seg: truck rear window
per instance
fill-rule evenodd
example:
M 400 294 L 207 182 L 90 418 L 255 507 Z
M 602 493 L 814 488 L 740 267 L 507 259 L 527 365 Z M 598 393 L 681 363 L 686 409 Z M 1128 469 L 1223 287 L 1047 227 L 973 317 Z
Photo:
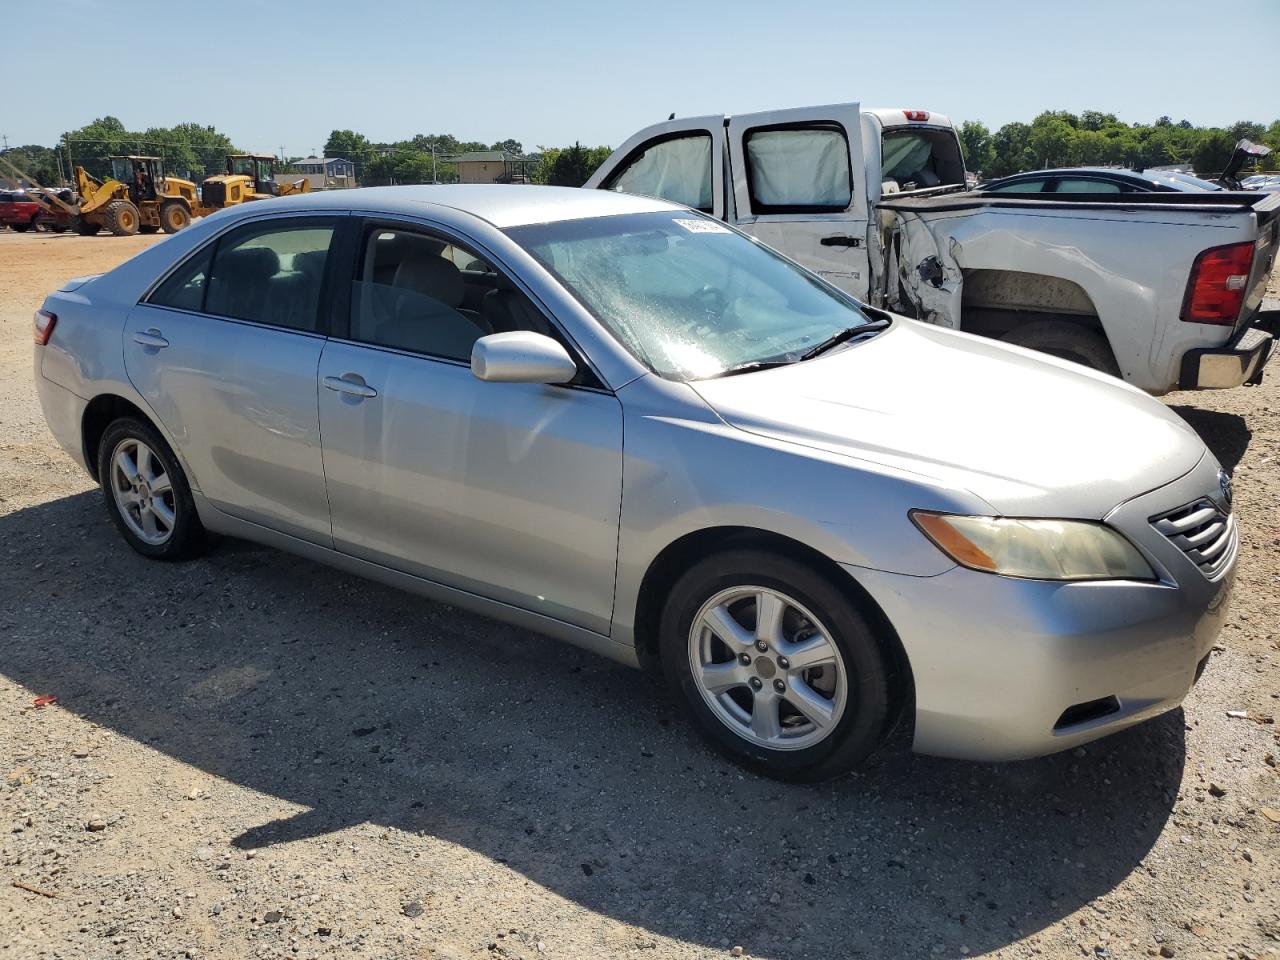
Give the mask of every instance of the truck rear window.
M 965 184 L 964 163 L 955 133 L 949 130 L 913 127 L 899 130 L 885 130 L 882 140 L 882 180 L 895 182 L 901 191 L 907 191 L 942 186 Z

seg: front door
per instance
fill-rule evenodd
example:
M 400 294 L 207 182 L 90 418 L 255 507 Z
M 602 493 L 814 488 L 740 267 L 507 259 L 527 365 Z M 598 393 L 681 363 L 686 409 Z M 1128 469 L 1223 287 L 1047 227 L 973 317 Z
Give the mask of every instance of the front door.
M 722 220 L 726 214 L 726 202 L 724 148 L 724 118 L 721 114 L 661 122 L 637 133 L 614 152 L 583 186 L 660 198 L 694 208 Z
M 335 223 L 332 218 L 290 217 L 264 220 L 238 228 L 194 254 L 128 315 L 124 335 L 125 366 L 131 382 L 177 445 L 197 487 L 213 506 L 235 517 L 328 546 L 331 541 L 316 409 L 316 372 L 325 340 L 319 323 L 322 280 Z
M 348 337 L 327 343 L 319 366 L 319 417 L 335 548 L 352 555 L 607 635 L 611 620 L 622 475 L 622 413 L 614 395 L 587 383 L 568 386 L 483 382 L 472 376 L 468 359 L 477 337 L 523 328 L 554 335 L 554 327 L 541 311 L 481 256 L 452 239 L 404 225 L 370 224 L 364 231 L 352 284 Z
M 859 106 L 855 103 L 733 116 L 727 124 L 735 216 L 732 221 L 741 228 L 856 297 L 866 298 L 869 280 L 867 249 L 867 197 L 862 175 L 863 169 Z

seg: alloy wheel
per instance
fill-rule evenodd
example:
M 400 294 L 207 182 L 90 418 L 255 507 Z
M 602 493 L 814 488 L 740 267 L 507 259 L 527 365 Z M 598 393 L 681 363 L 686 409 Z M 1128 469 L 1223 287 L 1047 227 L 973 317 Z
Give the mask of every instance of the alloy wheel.
M 120 514 L 133 534 L 149 545 L 162 546 L 172 537 L 176 524 L 176 501 L 171 481 L 163 463 L 145 443 L 135 437 L 126 437 L 117 444 L 112 454 L 110 483 L 113 497 Z
M 723 590 L 708 599 L 693 620 L 688 643 L 690 669 L 700 693 L 717 718 L 737 734 L 755 745 L 775 750 L 800 750 L 816 745 L 834 731 L 844 713 L 848 697 L 844 662 L 828 628 L 798 601 L 775 588 L 743 586 Z

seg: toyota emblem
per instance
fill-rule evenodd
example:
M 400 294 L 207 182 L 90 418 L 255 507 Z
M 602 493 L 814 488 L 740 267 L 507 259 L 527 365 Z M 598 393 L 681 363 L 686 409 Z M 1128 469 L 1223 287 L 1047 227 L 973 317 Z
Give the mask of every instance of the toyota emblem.
M 1232 506 L 1233 498 L 1232 478 L 1225 471 L 1219 470 L 1218 479 L 1224 505 L 1229 511 Z

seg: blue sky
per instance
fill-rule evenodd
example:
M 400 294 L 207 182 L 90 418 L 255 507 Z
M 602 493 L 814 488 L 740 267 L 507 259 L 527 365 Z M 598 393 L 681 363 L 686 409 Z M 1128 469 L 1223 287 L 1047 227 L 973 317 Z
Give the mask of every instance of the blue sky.
M 676 113 L 680 116 L 857 100 L 866 105 L 922 108 L 997 125 L 1048 109 L 1102 109 L 1129 121 L 1150 121 L 1163 114 L 1201 124 L 1225 125 L 1244 118 L 1268 123 L 1280 116 L 1280 89 L 1271 70 L 1273 38 L 1280 34 L 1280 0 L 1213 7 L 1202 0 L 1029 2 L 761 2 L 757 0 L 633 0 L 628 3 L 484 0 L 359 0 L 261 3 L 223 0 L 194 4 L 88 0 L 50 0 L 38 19 L 57 34 L 56 54 L 45 42 L 9 43 L 0 69 L 7 90 L 0 126 L 10 145 L 53 142 L 61 133 L 110 112 L 132 129 L 190 121 L 215 124 L 243 148 L 303 154 L 322 146 L 332 128 L 353 128 L 380 142 L 436 131 L 488 142 L 512 136 L 529 147 L 580 142 L 615 146 L 638 128 Z M 170 39 L 140 40 L 150 15 L 175 26 Z M 109 50 L 129 61 L 124 69 L 109 66 Z M 114 22 L 118 27 L 71 29 L 71 25 Z

